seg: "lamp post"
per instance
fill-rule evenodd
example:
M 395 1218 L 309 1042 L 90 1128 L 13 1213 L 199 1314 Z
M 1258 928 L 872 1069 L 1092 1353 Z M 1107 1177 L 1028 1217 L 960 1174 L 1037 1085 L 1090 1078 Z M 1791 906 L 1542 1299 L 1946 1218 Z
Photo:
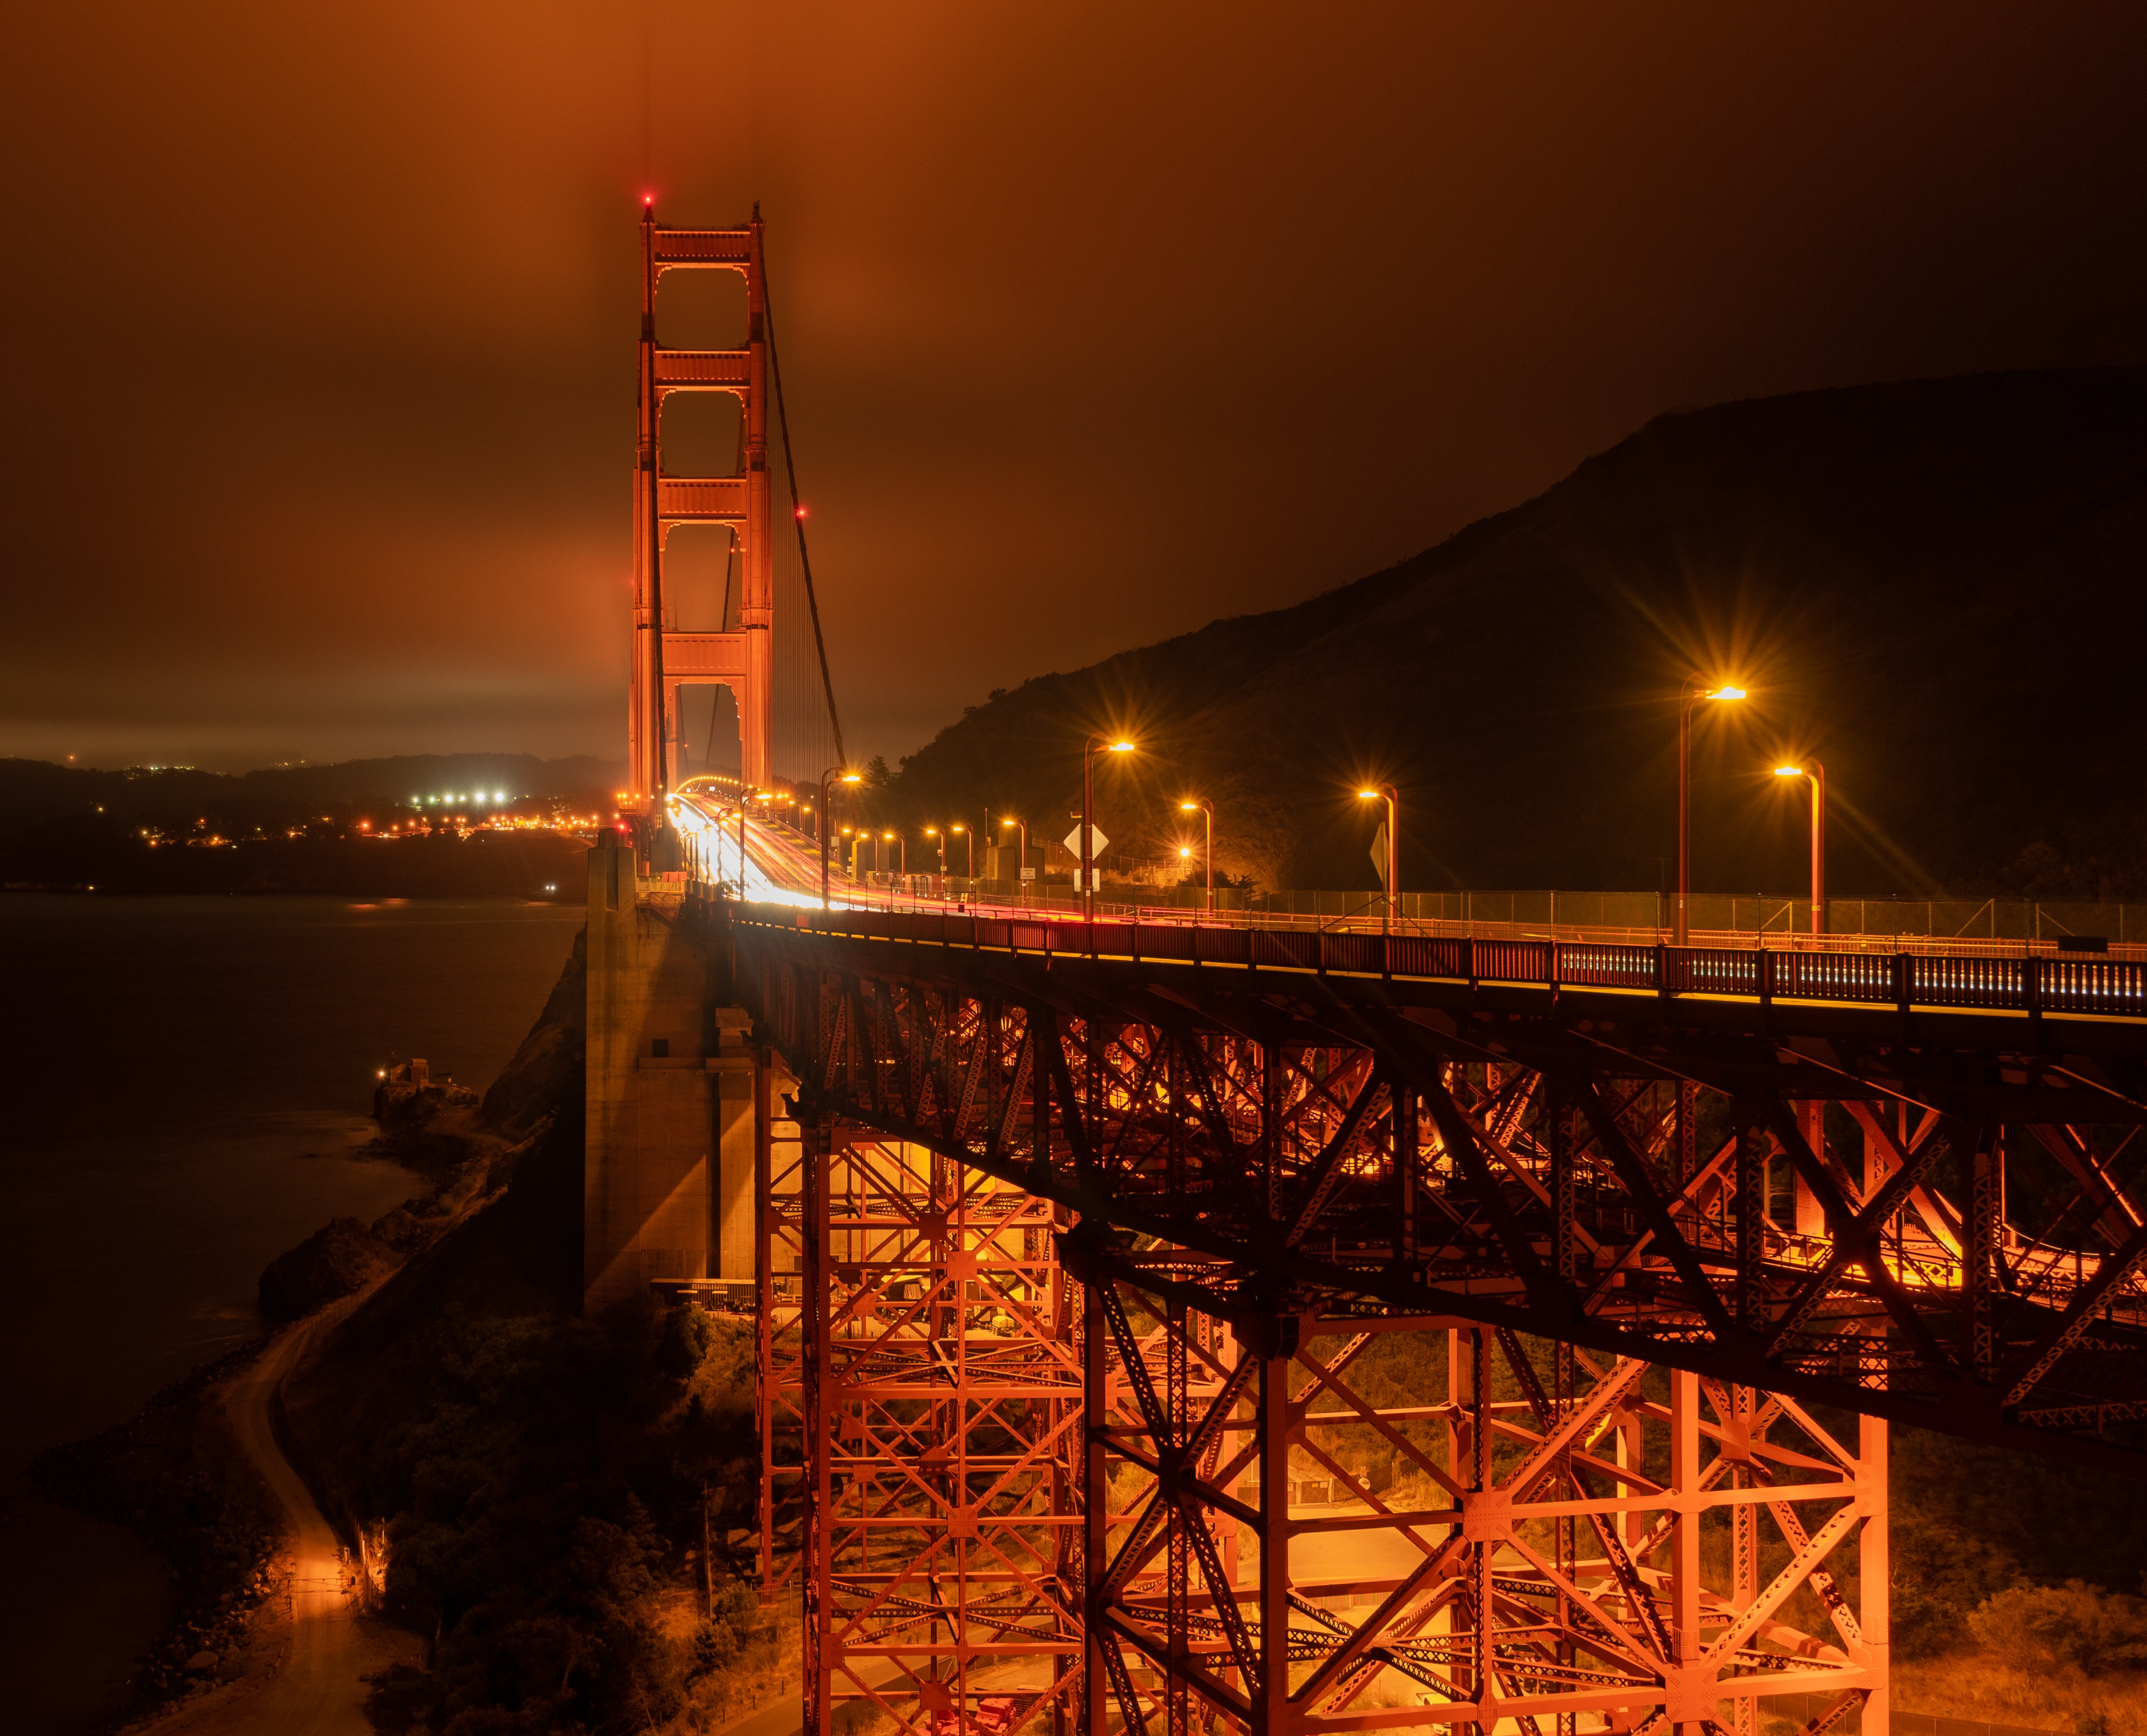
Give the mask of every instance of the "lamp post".
M 1807 759 L 1802 765 L 1777 767 L 1774 773 L 1777 777 L 1808 778 L 1811 790 L 1810 861 L 1811 895 L 1811 933 L 1816 937 L 1827 932 L 1824 917 L 1824 830 L 1825 783 L 1824 768 L 1818 761 Z
M 738 898 L 743 901 L 746 888 L 745 866 L 747 849 L 747 808 L 749 798 L 749 791 L 741 783 L 738 803 L 738 848 L 740 855 L 738 888 Z
M 940 875 L 943 878 L 946 873 L 945 837 L 940 828 L 936 827 L 924 828 L 926 836 L 935 841 L 938 850 Z
M 1002 829 L 1010 827 L 1018 828 L 1019 839 L 1019 858 L 1017 877 L 1018 888 L 1023 903 L 1027 903 L 1027 856 L 1028 848 L 1025 821 L 1015 818 L 1002 818 L 998 823 Z
M 860 774 L 836 766 L 824 772 L 820 781 L 817 829 L 819 833 L 821 893 L 823 909 L 831 908 L 829 892 L 829 858 L 832 829 L 829 807 L 831 783 L 838 778 L 844 784 L 855 784 L 862 781 Z
M 1080 858 L 1084 920 L 1092 923 L 1094 918 L 1094 896 L 1093 858 L 1093 808 L 1092 772 L 1094 758 L 1101 743 L 1103 750 L 1118 753 L 1134 752 L 1134 744 L 1128 740 L 1106 741 L 1105 738 L 1092 735 L 1085 739 L 1083 758 L 1083 801 L 1081 816 L 1081 846 Z
M 1678 748 L 1678 873 L 1673 923 L 1673 943 L 1682 947 L 1689 943 L 1689 751 L 1692 712 L 1695 700 L 1703 698 L 1717 701 L 1736 701 L 1747 697 L 1744 690 L 1726 684 L 1711 692 L 1697 682 L 1688 680 L 1681 691 L 1679 718 Z
M 973 832 L 963 824 L 954 823 L 948 828 L 950 833 L 958 833 L 963 835 L 965 844 L 965 880 L 973 883 Z
M 1387 849 L 1384 899 L 1382 915 L 1382 933 L 1391 933 L 1393 916 L 1398 908 L 1399 887 L 1398 790 L 1394 784 L 1384 784 L 1359 790 L 1359 800 L 1383 801 L 1385 807 Z
M 899 866 L 897 875 L 890 880 L 888 889 L 888 907 L 893 908 L 896 887 L 906 882 L 906 832 L 899 834 L 893 830 L 887 830 L 882 834 L 884 841 L 898 841 Z
M 1179 803 L 1180 811 L 1199 812 L 1204 815 L 1205 836 L 1206 912 L 1212 916 L 1215 910 L 1213 853 L 1214 808 L 1211 803 L 1204 798 L 1187 798 Z

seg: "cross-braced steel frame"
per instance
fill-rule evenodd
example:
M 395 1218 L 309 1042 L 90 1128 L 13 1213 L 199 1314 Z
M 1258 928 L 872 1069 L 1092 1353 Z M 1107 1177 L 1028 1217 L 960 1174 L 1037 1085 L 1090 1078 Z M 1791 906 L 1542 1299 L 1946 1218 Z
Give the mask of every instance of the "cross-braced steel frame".
M 1063 1209 L 929 1149 L 810 1116 L 801 1123 L 794 1212 L 770 1214 L 778 1227 L 796 1222 L 798 1288 L 793 1369 L 803 1443 L 803 1518 L 800 1548 L 808 1736 L 828 1731 L 838 1709 L 863 1705 L 901 1732 L 1063 1730 L 1079 1678 L 1082 1561 L 1078 1493 L 1082 1393 L 1076 1313 L 1053 1248 Z
M 1883 1730 L 1887 1652 L 1884 1421 L 1849 1418 L 1850 1439 L 1794 1401 L 1459 1322 L 1290 1319 L 1277 1343 L 1226 1343 L 1198 1318 L 1109 1279 L 1088 1287 L 1090 1324 L 1117 1352 L 1117 1379 L 1092 1362 L 1090 1513 L 1101 1515 L 1102 1543 L 1088 1610 L 1095 1672 L 1109 1685 L 1089 1729 L 1175 1736 L 1198 1722 L 1272 1733 L 1514 1724 L 1532 1735 L 1679 1724 L 1750 1733 L 1766 1696 L 1821 1696 L 1817 1731 L 1854 1712 Z M 1143 1343 L 1137 1327 L 1158 1318 L 1163 1343 Z
M 1195 1721 L 1269 1732 L 1517 1722 L 1531 1736 L 1672 1723 L 1750 1732 L 1764 1695 L 1822 1695 L 1821 1728 L 1885 1692 L 1884 1418 L 2131 1468 L 2124 1428 L 2144 1402 L 2138 1031 L 2116 1019 L 2050 1045 L 2048 1024 L 1608 995 L 1337 973 L 1176 971 L 1129 958 L 1001 956 L 903 934 L 818 933 L 793 913 L 730 913 L 741 988 L 829 1137 L 898 1142 L 1059 1209 L 1058 1253 L 1084 1298 L 1069 1345 L 1081 1368 L 1078 1585 L 1067 1591 L 1084 1661 L 1058 1698 L 1092 1730 L 1179 1736 Z
M 1070 1207 L 1090 1258 L 1130 1277 L 1119 1251 L 1129 1233 L 1168 1243 L 1205 1263 L 1183 1281 L 1187 1305 L 1234 1322 L 1302 1308 L 1371 1317 L 1461 1317 L 1796 1397 L 2127 1470 L 2138 1467 L 2125 1426 L 2147 1419 L 2147 1225 L 2138 1183 L 2147 1162 L 2147 1022 L 1844 1007 L 1296 970 L 1223 971 L 1128 959 L 1008 956 L 899 933 L 903 918 L 748 909 L 730 921 L 745 989 L 812 1103 Z M 815 932 L 825 920 L 890 928 L 886 938 Z

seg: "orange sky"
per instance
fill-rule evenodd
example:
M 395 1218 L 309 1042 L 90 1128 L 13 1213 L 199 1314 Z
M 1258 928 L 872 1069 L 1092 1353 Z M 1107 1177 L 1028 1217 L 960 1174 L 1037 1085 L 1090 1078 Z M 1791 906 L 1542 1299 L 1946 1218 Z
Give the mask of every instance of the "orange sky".
M 1353 579 L 1535 492 L 1662 408 L 1811 387 L 1972 369 L 2144 360 L 2143 14 L 2135 6 L 1390 6 L 874 4 L 211 3 L 18 8 L 0 65 L 7 222 L 0 753 L 222 766 L 453 748 L 621 753 L 638 194 L 653 183 L 668 221 L 730 223 L 762 200 L 833 663 L 853 747 L 899 754 L 993 687 Z

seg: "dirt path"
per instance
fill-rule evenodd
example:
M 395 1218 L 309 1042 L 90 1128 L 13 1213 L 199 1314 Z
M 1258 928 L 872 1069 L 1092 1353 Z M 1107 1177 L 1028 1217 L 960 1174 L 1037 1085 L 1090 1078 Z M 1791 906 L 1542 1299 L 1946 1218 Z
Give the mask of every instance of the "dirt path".
M 367 1692 L 360 1678 L 400 1658 L 414 1661 L 421 1649 L 414 1637 L 360 1615 L 348 1595 L 338 1539 L 276 1440 L 271 1418 L 275 1390 L 318 1333 L 329 1329 L 358 1298 L 353 1298 L 288 1329 L 227 1390 L 226 1411 L 234 1437 L 258 1468 L 285 1513 L 292 1568 L 290 1604 L 280 1667 L 216 1690 L 148 1728 L 162 1736 L 372 1736 L 360 1707 Z

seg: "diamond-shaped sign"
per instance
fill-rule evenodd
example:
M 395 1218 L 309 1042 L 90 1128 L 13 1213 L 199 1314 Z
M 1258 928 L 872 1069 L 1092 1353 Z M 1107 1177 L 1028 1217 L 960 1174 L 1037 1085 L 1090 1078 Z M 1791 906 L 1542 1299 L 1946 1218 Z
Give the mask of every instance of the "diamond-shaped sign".
M 1107 846 L 1109 840 L 1099 827 L 1092 824 L 1088 828 L 1091 839 L 1091 858 L 1101 854 Z M 1082 828 L 1077 825 L 1063 841 L 1063 847 L 1078 856 L 1082 848 Z

